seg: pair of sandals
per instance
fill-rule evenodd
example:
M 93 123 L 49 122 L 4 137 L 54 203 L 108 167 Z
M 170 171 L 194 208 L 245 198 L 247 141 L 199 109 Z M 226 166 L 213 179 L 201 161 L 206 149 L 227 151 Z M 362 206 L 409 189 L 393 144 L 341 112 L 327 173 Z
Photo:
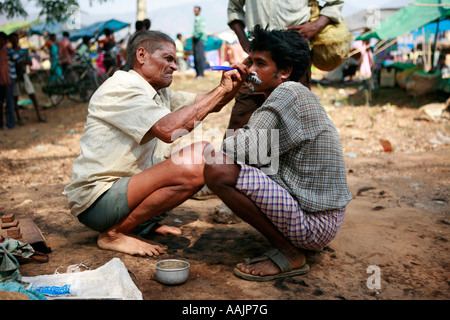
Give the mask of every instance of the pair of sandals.
M 258 275 L 249 274 L 244 272 L 237 268 L 234 269 L 234 274 L 238 277 L 246 280 L 253 281 L 263 282 L 264 281 L 269 281 L 282 278 L 303 275 L 309 272 L 310 268 L 308 264 L 306 264 L 301 267 L 292 270 L 290 263 L 286 257 L 282 252 L 277 249 L 272 249 L 265 253 L 260 257 L 255 258 L 251 259 L 248 258 L 244 260 L 245 264 L 248 265 L 259 262 L 265 261 L 269 259 L 276 265 L 277 265 L 281 272 L 277 274 L 264 276 Z

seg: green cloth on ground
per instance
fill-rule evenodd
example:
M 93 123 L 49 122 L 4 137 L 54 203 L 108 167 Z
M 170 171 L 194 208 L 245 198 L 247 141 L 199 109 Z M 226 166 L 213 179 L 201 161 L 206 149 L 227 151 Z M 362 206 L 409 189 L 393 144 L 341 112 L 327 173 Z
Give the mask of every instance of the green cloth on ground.
M 24 243 L 14 239 L 6 238 L 0 245 L 0 282 L 11 280 L 21 279 L 21 276 L 19 270 L 19 262 L 15 257 L 30 258 L 35 252 L 32 246 L 28 243 Z
M 47 300 L 47 299 L 43 293 L 32 290 L 26 289 L 26 287 L 20 283 L 15 281 L 9 281 L 7 282 L 0 282 L 0 291 L 4 291 L 11 292 L 26 294 L 31 300 Z

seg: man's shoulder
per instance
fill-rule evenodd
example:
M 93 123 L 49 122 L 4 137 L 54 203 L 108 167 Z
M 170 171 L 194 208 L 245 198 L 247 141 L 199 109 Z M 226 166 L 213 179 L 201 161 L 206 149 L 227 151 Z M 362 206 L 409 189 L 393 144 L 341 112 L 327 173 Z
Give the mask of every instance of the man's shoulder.
M 156 93 L 152 87 L 137 73 L 133 70 L 127 71 L 118 70 L 106 81 L 104 83 L 101 87 L 102 88 L 101 92 L 109 94 L 113 93 L 118 96 L 132 92 L 136 95 L 144 94 L 152 98 Z
M 308 93 L 312 93 L 309 89 L 299 82 L 292 81 L 288 81 L 281 84 L 275 89 L 273 93 L 283 94 L 291 94 L 297 92 Z
M 124 85 L 129 84 L 133 85 L 135 83 L 139 83 L 139 77 L 135 72 L 129 71 L 117 70 L 110 79 L 114 80 L 112 81 L 117 81 L 124 84 Z

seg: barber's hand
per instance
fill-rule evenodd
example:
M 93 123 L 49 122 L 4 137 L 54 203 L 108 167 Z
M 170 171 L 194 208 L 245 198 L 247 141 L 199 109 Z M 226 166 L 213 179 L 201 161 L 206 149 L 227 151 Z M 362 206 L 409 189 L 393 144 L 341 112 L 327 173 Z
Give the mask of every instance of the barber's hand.
M 230 67 L 236 68 L 233 70 L 223 72 L 221 82 L 219 86 L 223 88 L 226 92 L 226 96 L 222 100 L 222 102 L 217 105 L 212 112 L 218 112 L 230 101 L 234 98 L 244 83 L 245 79 L 249 72 L 247 67 L 243 64 L 239 63 L 240 64 L 234 64 Z
M 307 22 L 301 25 L 297 26 L 287 27 L 286 30 L 295 30 L 297 31 L 304 36 L 307 41 L 311 40 L 315 35 L 319 33 L 322 29 L 330 23 L 331 23 L 331 20 L 327 17 L 321 15 L 318 20 L 317 20 L 313 22 Z
M 225 89 L 228 95 L 232 94 L 236 94 L 237 92 L 243 84 L 246 77 L 249 72 L 247 67 L 243 64 L 239 63 L 240 64 L 233 64 L 231 67 L 236 69 L 232 70 L 223 72 L 221 81 L 220 86 Z
M 319 33 L 321 29 L 318 26 L 311 22 L 306 22 L 305 24 L 298 26 L 287 27 L 286 29 L 289 30 L 295 30 L 297 31 L 304 36 L 304 38 L 308 41 L 312 38 L 318 33 Z

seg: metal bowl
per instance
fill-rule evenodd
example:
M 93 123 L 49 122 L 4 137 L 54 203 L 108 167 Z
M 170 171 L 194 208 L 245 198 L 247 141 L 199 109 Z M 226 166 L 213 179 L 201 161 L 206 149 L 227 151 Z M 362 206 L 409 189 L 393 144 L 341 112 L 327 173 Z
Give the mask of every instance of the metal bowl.
M 189 271 L 190 265 L 188 262 L 180 260 L 171 259 L 169 260 L 163 260 L 156 263 L 156 277 L 157 281 L 163 284 L 170 285 L 177 285 L 182 284 L 187 281 L 189 275 Z

